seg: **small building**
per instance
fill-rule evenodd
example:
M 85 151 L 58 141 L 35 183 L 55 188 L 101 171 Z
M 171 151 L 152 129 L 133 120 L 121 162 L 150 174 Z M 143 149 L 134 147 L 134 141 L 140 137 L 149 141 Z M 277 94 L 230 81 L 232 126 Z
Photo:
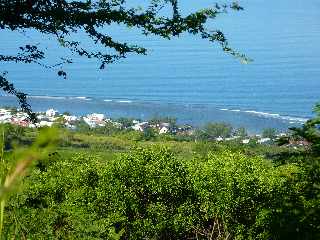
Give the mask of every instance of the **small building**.
M 97 122 L 96 121 L 92 121 L 92 120 L 86 117 L 83 117 L 83 121 L 92 128 L 93 128 L 97 126 Z
M 288 142 L 290 143 L 285 146 L 290 147 L 296 148 L 301 147 L 309 148 L 311 145 L 311 143 L 305 140 L 292 140 L 292 139 Z
M 74 122 L 78 120 L 78 117 L 76 116 L 63 115 L 63 118 L 68 122 Z
M 219 137 L 215 138 L 216 141 L 220 142 L 224 140 L 220 135 Z
M 58 111 L 53 109 L 48 109 L 45 114 L 47 117 L 55 117 L 58 113 Z
M 0 109 L 0 116 L 3 115 L 11 115 L 11 112 L 9 110 L 5 109 Z
M 37 126 L 40 127 L 51 127 L 53 124 L 53 122 L 45 121 L 39 121 L 41 122 L 37 123 Z
M 11 123 L 22 127 L 28 127 L 30 123 L 30 121 L 26 118 L 20 118 L 14 117 L 11 119 Z
M 242 142 L 244 144 L 248 144 L 250 141 L 250 139 L 243 139 Z
M 233 136 L 231 137 L 225 138 L 225 141 L 230 141 L 235 140 L 241 138 L 238 136 Z
M 105 117 L 104 114 L 92 113 L 94 114 L 89 114 L 85 117 L 83 117 L 83 119 L 89 126 L 93 128 L 99 126 L 105 126 L 106 122 L 104 120 Z
M 135 125 L 141 123 L 137 120 L 133 120 L 132 123 Z
M 0 115 L 0 122 L 2 123 L 6 123 L 11 122 L 12 115 L 10 114 L 6 114 L 4 115 Z
M 100 121 L 100 122 L 104 120 L 105 117 L 104 114 L 93 113 L 93 114 L 86 115 L 88 116 L 86 117 L 92 121 Z
M 161 129 L 160 127 L 159 134 L 165 134 L 169 132 L 169 127 L 163 126 Z
M 150 127 L 149 126 L 148 122 L 140 122 L 142 123 L 138 123 L 131 127 L 132 129 L 136 131 L 140 131 L 143 132 L 146 128 Z
M 259 144 L 263 144 L 271 142 L 271 138 L 262 138 L 257 141 Z

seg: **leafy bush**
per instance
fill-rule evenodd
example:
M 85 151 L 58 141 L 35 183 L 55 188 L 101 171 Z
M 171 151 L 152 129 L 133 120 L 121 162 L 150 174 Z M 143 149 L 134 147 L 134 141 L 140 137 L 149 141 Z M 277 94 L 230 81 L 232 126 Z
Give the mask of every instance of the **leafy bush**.
M 224 138 L 229 137 L 232 135 L 233 129 L 231 125 L 226 123 L 208 123 L 202 130 L 198 130 L 196 134 L 198 139 L 205 140 L 213 140 L 216 138 L 220 137 Z
M 138 148 L 129 153 L 121 154 L 118 158 L 106 161 L 94 155 L 78 154 L 67 158 L 57 154 L 51 156 L 44 166 L 37 165 L 24 181 L 19 193 L 11 197 L 6 209 L 8 215 L 5 220 L 6 238 L 47 239 L 253 239 L 315 239 L 319 237 L 318 220 L 319 206 L 319 193 L 316 187 L 311 184 L 312 181 L 318 182 L 316 167 L 308 169 L 294 164 L 287 164 L 275 167 L 272 162 L 256 156 L 248 157 L 243 154 L 229 151 L 220 147 L 216 153 L 202 154 L 188 161 L 178 158 L 169 149 L 154 146 L 149 148 Z
M 134 125 L 133 121 L 135 120 L 132 118 L 126 118 L 122 117 L 117 119 L 116 118 L 116 122 L 120 123 L 124 129 L 132 127 Z
M 26 130 L 26 128 L 15 125 L 9 124 L 0 124 L 0 133 L 1 141 L 5 142 L 4 143 L 4 146 L 6 150 L 12 149 L 14 145 L 23 143 L 27 141 L 25 138 Z
M 53 129 L 41 129 L 35 141 L 32 145 L 27 148 L 16 148 L 12 151 L 10 153 L 4 152 L 5 143 L 0 138 L 0 147 L 1 151 L 0 156 L 1 163 L 0 168 L 0 231 L 0 239 L 3 239 L 4 225 L 5 217 L 13 215 L 8 214 L 6 210 L 6 204 L 8 199 L 12 193 L 20 179 L 24 177 L 30 167 L 31 166 L 36 164 L 39 159 L 45 160 L 48 153 L 57 142 L 57 132 Z M 9 226 L 6 231 L 10 230 Z
M 275 139 L 277 134 L 277 130 L 273 128 L 267 128 L 265 129 L 264 129 L 262 133 L 262 137 L 265 138 Z
M 109 218 L 113 219 L 113 225 L 118 226 L 119 229 L 125 229 L 125 236 L 131 239 L 157 238 L 174 239 L 181 238 L 185 232 L 190 231 L 194 221 L 192 213 L 194 208 L 193 204 L 195 197 L 192 190 L 192 186 L 188 174 L 187 169 L 182 162 L 174 157 L 174 155 L 165 149 L 138 149 L 132 154 L 126 154 L 108 168 L 105 174 L 101 198 L 104 211 L 108 211 Z
M 273 213 L 272 205 L 282 199 L 281 190 L 287 182 L 286 177 L 282 175 L 283 170 L 289 176 L 298 170 L 291 166 L 283 168 L 275 168 L 268 162 L 259 157 L 254 157 L 248 158 L 241 154 L 227 151 L 218 154 L 209 154 L 207 158 L 203 160 L 199 159 L 192 163 L 193 175 L 193 184 L 201 203 L 200 208 L 203 215 L 211 228 L 218 224 L 224 230 L 226 235 L 236 239 L 267 239 L 271 236 L 275 237 L 277 233 L 272 231 L 268 225 L 269 221 L 273 221 L 272 217 Z M 199 231 L 204 231 L 207 229 L 200 229 Z
M 314 109 L 315 117 L 311 119 L 304 123 L 302 127 L 300 128 L 294 127 L 289 129 L 293 132 L 293 136 L 295 140 L 304 140 L 308 142 L 311 146 L 312 152 L 317 155 L 320 156 L 320 103 L 319 103 L 315 105 Z
M 193 219 L 189 216 L 192 211 L 192 186 L 189 182 L 186 169 L 171 153 L 164 149 L 156 150 L 146 150 L 138 149 L 134 154 L 126 155 L 108 164 L 100 163 L 95 157 L 77 155 L 71 159 L 56 159 L 44 170 L 36 168 L 23 184 L 24 191 L 12 198 L 8 209 L 11 213 L 6 226 L 8 236 L 13 233 L 14 229 L 27 238 L 38 239 L 54 237 L 92 239 L 111 238 L 114 234 L 121 233 L 131 239 L 140 239 L 147 236 L 160 238 L 177 237 L 183 233 L 182 229 L 191 229 Z M 14 220 L 19 217 L 19 224 Z

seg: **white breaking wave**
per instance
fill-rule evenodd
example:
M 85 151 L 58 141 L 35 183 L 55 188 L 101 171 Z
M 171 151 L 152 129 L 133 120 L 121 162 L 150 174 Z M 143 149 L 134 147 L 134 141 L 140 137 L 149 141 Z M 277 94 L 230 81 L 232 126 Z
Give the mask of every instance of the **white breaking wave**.
M 283 116 L 279 114 L 275 113 L 270 113 L 258 111 L 250 110 L 246 110 L 242 111 L 238 109 L 232 109 L 222 108 L 221 111 L 241 112 L 242 112 L 254 115 L 261 116 L 259 117 L 274 118 L 289 121 L 290 124 L 297 123 L 304 123 L 308 120 L 307 118 L 297 117 L 287 116 Z
M 246 110 L 248 111 L 244 111 L 244 112 L 253 114 L 258 115 L 264 116 L 275 117 L 281 117 L 280 114 L 277 114 L 262 112 L 250 110 Z
M 132 103 L 132 101 L 130 100 L 119 100 L 116 102 L 121 103 Z
M 108 99 L 106 99 L 102 101 L 106 102 L 112 102 L 114 100 Z
M 70 99 L 75 99 L 88 101 L 92 100 L 90 98 L 82 96 L 77 96 L 79 97 L 70 97 Z
M 310 119 L 304 118 L 295 117 L 287 116 L 281 116 L 281 120 L 282 119 L 290 121 L 294 121 L 297 122 L 304 123 Z
M 253 114 L 261 116 L 276 118 L 284 120 L 287 120 L 293 122 L 299 122 L 303 123 L 307 121 L 309 119 L 305 118 L 296 117 L 288 116 L 283 116 L 279 114 L 274 113 L 270 113 L 255 111 L 244 111 L 244 112 Z
M 89 101 L 91 100 L 91 98 L 82 96 L 73 97 L 65 96 L 38 96 L 36 95 L 34 96 L 31 95 L 27 96 L 28 98 L 35 99 L 45 99 L 62 100 L 73 99 Z
M 68 99 L 66 97 L 54 96 L 28 96 L 28 98 L 44 99 L 64 99 L 62 100 Z

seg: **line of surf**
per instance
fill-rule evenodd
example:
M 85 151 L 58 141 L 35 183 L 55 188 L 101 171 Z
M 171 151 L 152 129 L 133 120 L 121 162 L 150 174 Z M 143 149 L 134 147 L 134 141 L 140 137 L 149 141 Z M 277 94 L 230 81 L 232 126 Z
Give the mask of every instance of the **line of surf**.
M 28 95 L 28 98 L 31 99 L 40 99 L 57 100 L 79 100 L 88 101 L 93 100 L 95 99 L 91 97 L 81 96 L 56 96 L 38 95 Z M 121 99 L 117 98 L 119 99 L 97 99 L 95 100 L 106 102 L 126 103 L 128 104 L 130 103 L 133 103 L 134 101 L 130 99 Z
M 222 111 L 236 112 L 240 112 L 258 116 L 263 117 L 270 118 L 274 118 L 288 121 L 292 123 L 305 123 L 308 119 L 306 118 L 289 116 L 281 115 L 277 113 L 271 113 L 259 111 L 249 110 L 232 109 L 224 108 L 218 109 Z

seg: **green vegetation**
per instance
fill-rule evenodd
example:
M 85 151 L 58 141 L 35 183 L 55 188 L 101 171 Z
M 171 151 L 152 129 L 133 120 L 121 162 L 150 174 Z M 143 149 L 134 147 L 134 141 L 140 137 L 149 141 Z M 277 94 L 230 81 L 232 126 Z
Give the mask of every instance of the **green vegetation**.
M 235 130 L 235 135 L 240 137 L 243 138 L 248 136 L 247 130 L 243 127 L 241 127 Z
M 122 118 L 124 117 L 117 119 L 116 121 L 122 125 L 122 127 L 127 128 L 128 128 L 134 125 L 133 120 L 135 119 L 131 118 Z
M 110 125 L 94 129 L 79 128 L 78 132 L 60 128 L 58 141 L 53 140 L 58 135 L 34 129 L 24 129 L 21 136 L 19 130 L 9 132 L 19 134 L 14 143 L 2 148 L 1 167 L 2 193 L 6 186 L 6 180 L 28 156 L 34 156 L 19 176 L 19 184 L 6 195 L 1 214 L 3 224 L 2 239 L 206 239 L 318 239 L 320 235 L 320 177 L 320 158 L 318 153 L 311 148 L 300 147 L 296 149 L 282 146 L 253 144 L 243 145 L 237 141 L 217 142 L 207 139 L 194 141 L 167 134 L 163 135 L 131 131 Z M 8 133 L 8 128 L 20 128 L 9 125 L 2 125 L 3 139 L 8 142 L 13 138 Z M 55 149 L 48 152 L 47 146 L 51 145 L 51 141 L 55 143 Z M 228 125 L 215 125 L 216 126 L 230 129 Z
M 277 130 L 273 128 L 266 128 L 268 129 L 264 129 L 262 133 L 262 137 L 266 138 L 275 139 L 277 134 Z
M 9 124 L 5 124 L 0 127 L 1 135 L 1 139 L 3 146 L 5 150 L 12 148 L 12 145 L 20 143 L 26 141 L 28 141 L 28 138 L 25 137 L 26 133 L 25 134 L 26 130 L 24 128 L 17 126 Z
M 0 142 L 1 153 L 0 157 L 1 161 L 0 174 L 0 181 L 1 185 L 0 190 L 0 237 L 1 239 L 8 234 L 3 234 L 4 230 L 4 221 L 7 214 L 6 207 L 7 200 L 12 192 L 16 184 L 26 173 L 29 167 L 33 164 L 38 160 L 43 160 L 47 157 L 48 153 L 54 144 L 57 137 L 57 133 L 52 129 L 41 129 L 38 136 L 36 140 L 30 147 L 23 149 L 17 149 L 9 154 L 4 151 L 6 147 L 4 140 L 5 139 L 4 130 L 3 131 L 3 138 Z M 2 126 L 3 130 L 5 128 Z
M 111 122 L 102 127 L 91 128 L 83 122 L 78 122 L 76 132 L 62 128 L 65 120 L 60 117 L 55 123 L 59 135 L 52 128 L 28 129 L 6 124 L 1 126 L 0 151 L 0 239 L 7 239 L 225 239 L 320 239 L 320 106 L 316 105 L 315 111 L 317 115 L 301 128 L 293 128 L 293 135 L 280 141 L 285 146 L 267 145 L 258 145 L 254 138 L 245 146 L 236 139 L 226 142 L 213 142 L 217 138 L 230 138 L 236 134 L 241 137 L 247 136 L 245 129 L 234 129 L 227 123 L 212 123 L 197 131 L 194 137 L 185 131 L 180 134 L 158 134 L 151 126 L 141 133 L 126 129 L 133 125 L 132 119 L 119 119 L 120 126 Z M 219 44 L 223 51 L 236 57 L 246 63 L 251 60 L 230 48 L 227 39 L 221 31 L 207 29 L 208 22 L 229 9 L 243 10 L 237 3 L 216 5 L 212 8 L 195 11 L 185 15 L 180 11 L 177 0 L 149 0 L 147 6 L 130 7 L 126 1 L 1 1 L 0 6 L 0 30 L 22 32 L 30 29 L 46 36 L 55 36 L 61 47 L 66 48 L 75 54 L 100 61 L 100 69 L 133 53 L 146 55 L 147 49 L 115 40 L 100 29 L 116 24 L 123 27 L 140 29 L 145 36 L 150 34 L 167 39 L 188 33 Z M 73 62 L 61 55 L 61 62 L 48 66 L 45 52 L 37 42 L 19 47 L 12 55 L 0 54 L 0 62 L 35 63 L 47 69 L 55 69 L 59 76 L 66 78 L 62 65 Z M 16 90 L 7 78 L 7 72 L 0 75 L 0 90 L 16 96 L 22 109 L 35 121 L 36 116 L 32 111 L 25 94 Z M 98 44 L 106 49 L 97 52 L 86 43 L 77 40 L 77 33 L 84 34 L 94 45 Z M 155 119 L 150 122 L 155 125 L 165 121 L 176 127 L 176 119 Z M 263 137 L 274 139 L 276 132 L 272 129 L 265 129 Z M 171 14 L 162 14 L 161 9 L 169 9 Z M 290 143 L 299 143 L 291 149 Z
M 149 123 L 155 125 L 163 123 L 167 123 L 171 126 L 173 126 L 173 127 L 177 125 L 177 119 L 172 117 L 156 117 L 156 116 L 152 118 L 149 121 Z
M 311 143 L 312 143 L 312 150 L 317 153 L 320 154 L 320 103 L 318 103 L 314 108 L 314 113 L 316 114 L 314 118 L 309 120 L 304 124 L 302 128 L 291 128 L 292 132 L 293 130 L 294 135 L 293 135 L 295 140 L 305 140 Z
M 231 137 L 233 130 L 232 126 L 230 124 L 224 123 L 208 123 L 204 128 L 199 130 L 197 136 L 198 134 L 198 138 L 203 139 L 213 140 L 218 137 L 225 138 Z

